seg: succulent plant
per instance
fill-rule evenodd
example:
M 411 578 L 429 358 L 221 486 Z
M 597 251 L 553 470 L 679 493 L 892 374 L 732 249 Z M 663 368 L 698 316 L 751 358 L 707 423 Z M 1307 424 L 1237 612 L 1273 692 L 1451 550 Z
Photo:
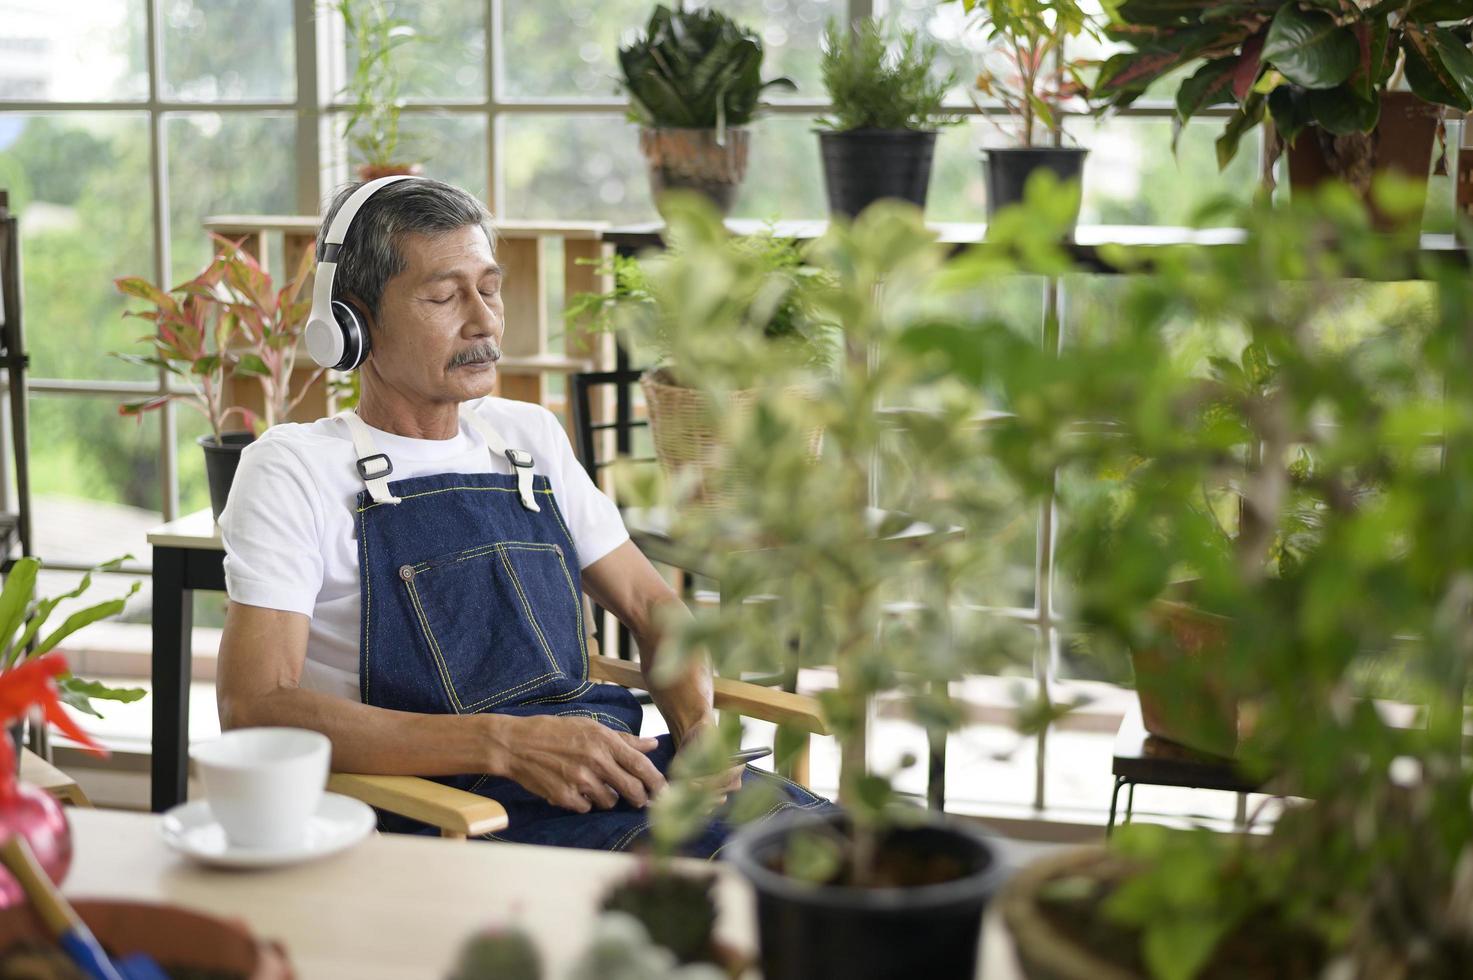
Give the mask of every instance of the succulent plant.
M 521 928 L 493 927 L 471 936 L 463 946 L 455 967 L 447 980 L 540 980 L 542 973 L 541 957 L 532 938 Z
M 711 875 L 691 875 L 662 870 L 648 864 L 633 876 L 611 889 L 602 902 L 603 910 L 627 913 L 642 924 L 653 942 L 669 950 L 682 963 L 706 962 L 710 960 L 717 911 L 712 891 L 716 879 Z
M 645 928 L 638 920 L 623 912 L 610 911 L 604 913 L 596 923 L 593 940 L 576 962 L 568 975 L 568 980 L 724 980 L 725 974 L 716 967 L 704 964 L 678 965 L 669 951 L 653 942 Z
M 789 78 L 761 81 L 763 45 L 758 35 L 715 10 L 673 11 L 661 4 L 656 6 L 643 35 L 618 52 L 624 86 L 630 98 L 632 115 L 642 124 L 654 127 L 723 129 L 748 123 L 755 115 L 760 94 L 770 86 L 796 88 Z

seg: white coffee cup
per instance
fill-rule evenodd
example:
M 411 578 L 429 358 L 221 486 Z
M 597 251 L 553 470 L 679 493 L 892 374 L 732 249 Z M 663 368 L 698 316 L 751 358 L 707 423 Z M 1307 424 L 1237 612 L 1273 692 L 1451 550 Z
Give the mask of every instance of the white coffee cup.
M 323 734 L 301 728 L 243 728 L 225 733 L 219 739 L 193 747 L 190 751 L 203 781 L 207 802 L 231 844 L 242 848 L 277 849 L 303 844 L 310 817 L 317 809 L 328 775 L 331 750 L 330 740 Z

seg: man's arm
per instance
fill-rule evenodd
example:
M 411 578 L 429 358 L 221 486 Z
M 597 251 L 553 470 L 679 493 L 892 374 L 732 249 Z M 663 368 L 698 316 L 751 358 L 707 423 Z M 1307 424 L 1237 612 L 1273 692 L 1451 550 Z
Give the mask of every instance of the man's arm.
M 654 668 L 669 617 L 689 617 L 690 613 L 675 592 L 631 541 L 627 541 L 582 571 L 583 588 L 601 606 L 614 614 L 631 632 L 641 654 L 641 668 L 648 690 L 679 745 L 698 729 L 713 722 L 711 665 L 706 657 L 693 658 L 674 681 L 661 685 L 654 681 Z
M 524 718 L 496 714 L 432 715 L 390 710 L 299 688 L 306 653 L 309 619 L 302 614 L 230 602 L 227 613 L 218 662 L 217 701 L 223 729 L 268 725 L 303 727 L 322 732 L 332 740 L 334 769 L 375 774 L 432 776 L 482 772 L 510 778 L 556 805 L 584 813 L 593 806 L 612 808 L 620 794 L 639 807 L 665 783 L 645 754 L 655 741 L 617 733 L 587 718 L 540 717 Z

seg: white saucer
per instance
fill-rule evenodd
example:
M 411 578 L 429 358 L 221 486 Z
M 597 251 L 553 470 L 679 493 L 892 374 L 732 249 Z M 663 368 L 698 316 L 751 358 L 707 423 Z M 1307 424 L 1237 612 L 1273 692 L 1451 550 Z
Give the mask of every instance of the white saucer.
M 325 792 L 301 842 L 286 848 L 244 848 L 230 844 L 221 825 L 215 819 L 206 800 L 198 800 L 177 806 L 163 814 L 161 833 L 166 845 L 207 865 L 238 868 L 262 868 L 308 861 L 339 852 L 361 841 L 376 828 L 376 816 L 371 807 L 361 801 L 335 793 Z

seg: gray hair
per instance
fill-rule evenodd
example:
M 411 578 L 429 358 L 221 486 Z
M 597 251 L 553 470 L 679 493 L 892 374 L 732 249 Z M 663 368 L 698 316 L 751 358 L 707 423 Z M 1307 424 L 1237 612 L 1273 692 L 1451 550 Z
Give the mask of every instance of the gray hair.
M 341 300 L 350 293 L 377 322 L 386 283 L 405 269 L 407 263 L 399 247 L 404 234 L 437 234 L 479 224 L 494 250 L 495 239 L 489 212 L 479 200 L 462 189 L 430 178 L 393 182 L 374 193 L 355 215 L 338 256 L 333 298 Z M 321 262 L 327 233 L 336 214 L 350 195 L 363 184 L 357 181 L 338 190 L 323 218 L 318 233 L 317 258 Z

